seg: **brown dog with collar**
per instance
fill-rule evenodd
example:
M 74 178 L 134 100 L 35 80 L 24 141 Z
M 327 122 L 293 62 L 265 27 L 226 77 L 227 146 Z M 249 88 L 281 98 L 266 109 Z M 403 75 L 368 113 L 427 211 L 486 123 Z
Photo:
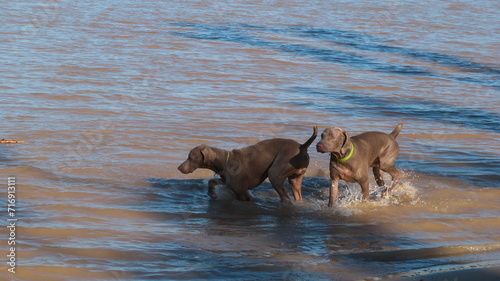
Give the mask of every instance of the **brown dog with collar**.
M 213 179 L 209 181 L 209 189 L 208 193 L 212 198 L 216 198 L 215 185 L 224 184 L 234 192 L 238 200 L 246 201 L 250 200 L 251 196 L 248 191 L 258 186 L 268 178 L 280 197 L 281 201 L 291 201 L 284 187 L 284 180 L 288 179 L 296 201 L 302 201 L 301 187 L 302 181 L 309 163 L 309 157 L 307 149 L 317 136 L 317 127 L 314 126 L 312 136 L 303 145 L 291 139 L 276 138 L 265 140 L 244 148 L 229 151 L 204 145 L 197 146 L 190 151 L 188 158 L 177 169 L 185 174 L 190 173 L 199 168 L 209 169 L 220 175 L 220 180 Z
M 397 181 L 402 178 L 402 173 L 394 167 L 394 163 L 399 153 L 399 146 L 396 139 L 402 128 L 403 124 L 399 123 L 391 133 L 387 134 L 379 132 L 367 132 L 351 137 L 342 128 L 334 127 L 325 129 L 321 136 L 321 140 L 317 144 L 317 152 L 324 153 L 331 153 L 330 166 L 330 177 L 331 181 L 328 207 L 331 207 L 336 202 L 338 194 L 338 182 L 340 179 L 350 182 L 357 182 L 361 187 L 364 199 L 369 199 L 368 169 L 373 166 L 373 172 L 378 185 L 383 187 L 385 183 L 382 178 L 383 171 L 388 172 L 392 177 L 392 183 L 390 188 L 386 188 L 381 197 L 386 196 L 394 187 Z

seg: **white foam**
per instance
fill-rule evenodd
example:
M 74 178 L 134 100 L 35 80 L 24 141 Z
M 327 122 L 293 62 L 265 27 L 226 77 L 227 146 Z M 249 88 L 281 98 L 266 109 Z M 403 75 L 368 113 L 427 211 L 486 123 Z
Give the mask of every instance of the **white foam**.
M 318 194 L 319 197 L 309 197 L 304 199 L 304 203 L 300 205 L 300 208 L 309 209 L 332 215 L 347 217 L 364 213 L 372 210 L 376 208 L 385 207 L 393 205 L 413 205 L 420 201 L 418 189 L 408 180 L 397 185 L 387 198 L 382 198 L 381 195 L 385 188 L 373 184 L 370 187 L 370 201 L 363 200 L 361 189 L 359 185 L 355 183 L 348 183 L 339 187 L 339 197 L 333 208 L 328 208 L 328 199 L 329 189 L 327 188 L 321 190 Z
M 331 215 L 347 217 L 364 213 L 377 208 L 395 205 L 414 205 L 420 201 L 418 189 L 409 181 L 403 181 L 398 184 L 386 198 L 381 197 L 385 187 L 379 187 L 374 182 L 370 184 L 370 200 L 364 200 L 359 184 L 355 183 L 340 183 L 339 192 L 339 197 L 333 208 L 328 207 L 328 201 L 329 189 L 322 186 L 317 192 L 304 197 L 304 202 L 293 202 L 293 206 L 298 210 L 305 212 L 320 212 L 326 215 Z M 272 189 L 261 189 L 255 195 L 255 199 L 260 199 L 268 203 L 279 203 L 276 192 Z M 218 185 L 214 187 L 217 195 L 217 200 L 231 201 L 236 199 L 235 195 L 229 188 L 224 185 Z
M 231 189 L 224 185 L 216 185 L 214 189 L 215 193 L 217 196 L 217 200 L 228 201 L 235 200 L 236 198 L 235 194 L 233 193 Z

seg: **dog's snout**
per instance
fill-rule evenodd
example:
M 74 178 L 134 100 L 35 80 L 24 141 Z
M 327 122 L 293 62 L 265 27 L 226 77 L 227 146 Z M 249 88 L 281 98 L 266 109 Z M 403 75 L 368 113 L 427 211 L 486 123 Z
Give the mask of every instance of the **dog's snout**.
M 187 163 L 186 162 L 182 163 L 181 165 L 179 165 L 178 169 L 181 173 L 186 174 L 190 173 L 190 171 L 188 171 Z
M 322 152 L 324 151 L 323 146 L 324 145 L 320 142 L 318 142 L 316 146 L 317 153 L 318 152 Z
M 179 165 L 177 169 L 182 173 L 184 173 L 183 167 L 181 166 L 183 166 L 181 163 L 180 167 Z

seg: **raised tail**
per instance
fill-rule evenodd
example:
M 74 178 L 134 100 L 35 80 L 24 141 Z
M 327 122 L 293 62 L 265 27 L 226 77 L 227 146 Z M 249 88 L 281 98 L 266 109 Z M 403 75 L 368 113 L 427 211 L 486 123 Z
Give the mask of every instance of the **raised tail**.
M 401 121 L 390 134 L 392 137 L 396 138 L 399 134 L 403 127 L 403 123 Z
M 313 133 L 311 137 L 303 144 L 300 147 L 300 149 L 307 149 L 312 143 L 316 138 L 317 136 L 317 130 L 318 130 L 317 126 L 313 126 Z

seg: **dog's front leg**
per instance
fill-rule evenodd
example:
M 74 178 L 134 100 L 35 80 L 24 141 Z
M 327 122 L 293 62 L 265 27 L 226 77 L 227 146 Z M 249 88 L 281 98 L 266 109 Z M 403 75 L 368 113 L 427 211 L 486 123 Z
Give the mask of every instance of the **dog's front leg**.
M 331 177 L 331 181 L 330 190 L 328 207 L 331 207 L 336 203 L 338 195 L 338 185 L 339 177 L 336 175 L 332 175 Z
M 215 191 L 215 186 L 220 184 L 224 184 L 224 182 L 220 179 L 211 179 L 208 183 L 208 195 L 209 195 L 211 199 L 217 199 L 217 195 Z

